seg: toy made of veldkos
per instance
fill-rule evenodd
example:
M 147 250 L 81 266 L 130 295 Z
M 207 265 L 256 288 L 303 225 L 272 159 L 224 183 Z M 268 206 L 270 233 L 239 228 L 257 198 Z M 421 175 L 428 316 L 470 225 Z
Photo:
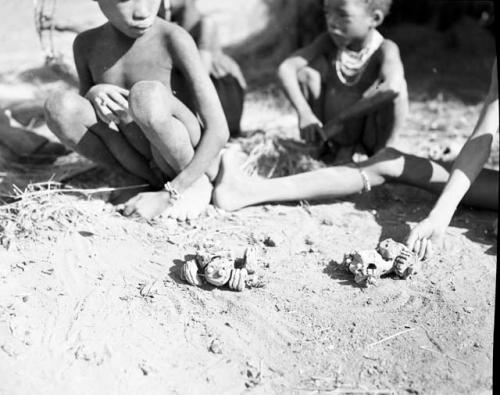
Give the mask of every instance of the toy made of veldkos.
M 234 260 L 229 252 L 222 253 L 219 255 L 210 255 L 197 254 L 195 260 L 198 270 L 199 276 L 205 279 L 206 282 L 217 287 L 221 287 L 227 285 L 230 289 L 241 292 L 245 287 L 248 274 L 253 274 L 256 262 L 256 252 L 251 246 L 245 250 L 244 258 Z M 183 280 L 188 281 L 182 269 L 182 274 Z M 185 266 L 191 263 L 186 261 Z
M 391 239 L 386 239 L 379 243 L 376 249 L 360 251 L 355 251 L 349 254 L 345 254 L 343 263 L 354 276 L 354 281 L 358 284 L 363 284 L 367 286 L 374 285 L 381 276 L 394 273 L 401 278 L 405 279 L 417 272 L 419 263 L 417 255 L 409 250 L 406 246 Z
M 343 263 L 354 276 L 354 281 L 358 284 L 363 284 L 367 286 L 375 285 L 381 275 L 389 273 L 392 269 L 392 261 L 385 260 L 375 249 L 371 250 L 355 251 L 349 254 L 345 254 Z

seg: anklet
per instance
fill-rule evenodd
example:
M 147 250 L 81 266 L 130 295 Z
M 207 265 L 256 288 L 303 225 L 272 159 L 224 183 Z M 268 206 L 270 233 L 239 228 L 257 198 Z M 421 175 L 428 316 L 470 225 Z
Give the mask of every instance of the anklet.
M 371 185 L 369 181 L 368 175 L 366 173 L 361 167 L 357 166 L 356 166 L 359 172 L 362 179 L 363 184 L 363 188 L 361 192 L 361 193 L 365 192 L 369 192 L 371 189 Z
M 169 193 L 171 199 L 175 201 L 177 201 L 181 198 L 181 194 L 174 188 L 170 182 L 166 182 L 164 185 L 164 188 L 167 193 Z

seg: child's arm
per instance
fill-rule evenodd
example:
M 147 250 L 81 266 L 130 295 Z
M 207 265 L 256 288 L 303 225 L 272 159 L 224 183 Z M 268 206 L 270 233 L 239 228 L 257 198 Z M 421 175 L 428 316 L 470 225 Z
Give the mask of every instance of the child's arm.
M 299 119 L 299 127 L 301 131 L 312 126 L 322 135 L 322 123 L 316 116 L 308 103 L 301 90 L 298 79 L 297 74 L 299 70 L 305 67 L 317 56 L 322 53 L 329 39 L 326 33 L 319 36 L 310 44 L 300 49 L 282 62 L 278 70 L 278 77 L 286 94 L 296 111 Z
M 392 101 L 400 94 L 406 85 L 403 65 L 400 56 L 398 46 L 393 42 L 389 40 L 385 40 L 381 47 L 381 67 L 379 80 L 370 89 L 365 92 L 362 99 L 336 116 L 334 123 L 341 122 L 341 123 L 353 118 L 357 118 L 372 112 L 387 103 Z M 327 125 L 324 129 L 328 129 Z
M 167 44 L 175 66 L 179 68 L 189 83 L 196 100 L 198 112 L 204 127 L 204 132 L 191 161 L 176 177 L 172 182 L 173 186 L 181 193 L 194 183 L 208 168 L 224 146 L 229 138 L 229 132 L 221 104 L 216 91 L 205 70 L 193 39 L 182 28 L 176 28 L 171 33 Z
M 75 39 L 73 45 L 73 52 L 76 70 L 78 75 L 79 81 L 79 92 L 81 96 L 85 96 L 89 90 L 94 84 L 91 75 L 90 71 L 88 67 L 86 55 L 87 52 L 86 33 L 80 33 Z
M 438 240 L 449 224 L 458 205 L 476 178 L 489 157 L 494 133 L 498 131 L 499 125 L 499 114 L 497 72 L 497 63 L 495 59 L 492 73 L 490 89 L 475 129 L 463 147 L 452 168 L 450 177 L 442 193 L 428 217 L 417 225 L 411 232 L 407 240 L 408 247 L 419 253 L 421 257 L 430 255 L 432 251 L 431 240 Z

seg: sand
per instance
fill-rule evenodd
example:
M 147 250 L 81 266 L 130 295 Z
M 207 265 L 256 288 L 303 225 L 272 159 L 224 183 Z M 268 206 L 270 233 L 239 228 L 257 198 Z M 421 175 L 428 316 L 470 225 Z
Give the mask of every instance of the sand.
M 492 359 L 497 243 L 489 230 L 498 213 L 460 208 L 446 233 L 443 247 L 411 280 L 383 279 L 376 288 L 360 288 L 340 264 L 344 253 L 356 249 L 368 249 L 389 236 L 401 241 L 411 226 L 426 216 L 436 197 L 410 187 L 390 185 L 375 189 L 372 193 L 329 202 L 251 207 L 232 214 L 210 208 L 204 216 L 186 225 L 172 221 L 146 221 L 121 217 L 97 195 L 92 200 L 78 195 L 48 199 L 39 212 L 77 210 L 70 223 L 32 217 L 33 229 L 24 229 L 8 250 L 0 246 L 0 394 L 269 394 L 356 393 L 438 394 L 479 394 L 492 392 Z M 418 89 L 416 68 L 408 68 L 412 95 L 411 114 L 399 147 L 415 154 L 426 154 L 437 144 L 463 143 L 478 117 L 482 85 L 477 87 L 474 102 L 445 90 L 424 97 Z M 263 277 L 265 287 L 248 289 L 240 293 L 205 286 L 197 289 L 180 281 L 179 268 L 186 256 L 211 243 L 220 243 L 240 256 L 248 245 L 255 246 L 260 256 L 258 271 Z M 244 131 L 265 130 L 268 136 L 297 137 L 296 117 L 275 88 L 252 90 L 247 99 L 243 123 Z M 23 81 L 18 75 L 26 68 L 14 59 L 30 59 L 31 67 L 40 67 L 40 57 L 26 36 L 26 49 L 11 45 L 10 52 L 19 54 L 1 64 L 2 86 L 24 89 L 35 98 L 64 85 L 54 80 Z M 63 172 L 86 163 L 74 154 L 50 167 L 33 167 L 25 171 L 1 161 L 1 191 L 8 190 L 12 181 L 22 186 Z M 93 170 L 71 180 L 72 185 L 92 188 L 119 182 L 111 175 L 101 170 Z M 498 169 L 498 142 L 487 166 Z M 431 78 L 420 80 L 423 86 L 438 89 L 440 85 Z M 3 96 L 2 106 L 9 104 L 9 97 Z M 0 221 L 6 219 L 0 207 Z

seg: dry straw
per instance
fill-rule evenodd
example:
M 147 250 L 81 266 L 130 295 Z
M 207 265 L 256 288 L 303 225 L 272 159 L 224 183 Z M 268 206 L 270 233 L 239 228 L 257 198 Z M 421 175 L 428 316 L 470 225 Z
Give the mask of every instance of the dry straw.
M 138 187 L 80 189 L 64 187 L 62 183 L 51 181 L 29 184 L 23 191 L 14 185 L 14 193 L 10 196 L 11 202 L 0 207 L 0 240 L 2 245 L 8 248 L 13 241 L 23 238 L 40 239 L 52 235 L 61 234 L 71 229 L 93 223 L 103 212 L 91 207 L 81 204 L 82 200 L 73 195 L 78 194 L 87 196 L 87 199 L 91 195 Z M 100 207 L 104 209 L 104 202 Z
M 242 167 L 249 175 L 260 175 L 268 178 L 285 176 L 313 170 L 324 167 L 323 163 L 312 158 L 318 152 L 316 148 L 297 141 L 292 139 L 285 139 L 277 137 L 269 137 L 260 135 L 256 135 L 243 144 L 243 150 L 248 153 L 248 157 Z

